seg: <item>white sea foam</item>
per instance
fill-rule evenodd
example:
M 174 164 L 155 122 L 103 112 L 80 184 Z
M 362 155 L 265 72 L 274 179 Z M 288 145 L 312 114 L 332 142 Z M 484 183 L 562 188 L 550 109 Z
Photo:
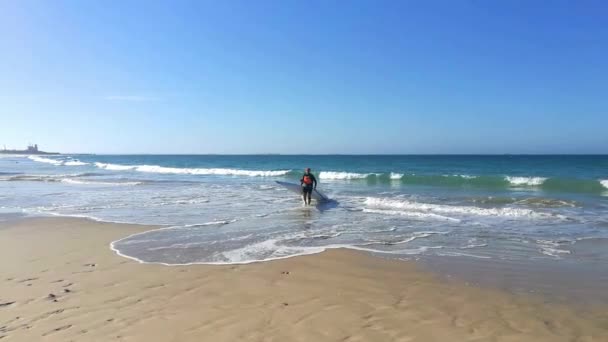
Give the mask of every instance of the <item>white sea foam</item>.
M 209 199 L 204 197 L 197 197 L 195 198 L 187 199 L 183 199 L 172 202 L 166 203 L 169 204 L 197 204 L 208 203 L 209 201 Z
M 38 162 L 52 164 L 58 166 L 64 165 L 65 166 L 79 166 L 88 165 L 88 163 L 82 162 L 76 159 L 64 160 L 55 159 L 42 157 L 38 156 L 28 156 L 29 159 L 33 161 Z
M 146 249 L 149 251 L 165 250 L 178 249 L 185 249 L 197 247 L 198 247 L 205 244 L 204 243 L 198 242 L 193 242 L 189 243 L 180 243 L 172 244 L 168 246 L 152 247 Z
M 88 163 L 79 161 L 80 160 L 71 160 L 63 163 L 63 165 L 70 166 L 79 166 L 88 165 Z
M 375 209 L 365 208 L 363 212 L 376 214 L 391 215 L 397 215 L 420 219 L 432 219 L 450 221 L 455 222 L 459 222 L 460 220 L 453 218 L 437 214 L 432 213 L 418 212 L 407 211 L 397 210 Z
M 441 252 L 437 252 L 436 254 L 440 256 L 460 256 L 476 258 L 481 259 L 491 259 L 491 257 L 489 256 L 484 256 L 467 253 L 457 252 L 448 251 L 445 251 Z
M 202 223 L 193 224 L 182 226 L 188 228 L 202 227 L 204 226 L 219 225 L 226 225 L 232 223 L 237 222 L 237 219 L 233 219 L 231 220 L 221 220 L 213 221 Z M 177 229 L 182 228 L 182 227 L 174 227 Z
M 487 245 L 486 243 L 474 244 L 473 243 L 465 246 L 459 247 L 461 249 L 470 249 L 483 247 L 487 247 Z
M 473 179 L 478 177 L 476 176 L 475 176 L 464 174 L 451 174 L 453 175 L 448 174 L 444 174 L 441 176 L 446 177 L 459 177 L 465 179 Z
M 606 180 L 600 180 L 600 182 L 602 185 L 603 186 L 608 189 L 608 179 Z
M 401 173 L 397 173 L 391 172 L 390 175 L 390 179 L 394 180 L 398 180 L 402 178 L 405 175 Z
M 265 177 L 280 176 L 287 174 L 290 170 L 264 171 L 217 168 L 173 168 L 147 165 L 138 166 L 135 170 L 142 172 L 160 173 L 177 174 L 209 175 L 224 175 L 247 176 Z
M 531 217 L 542 216 L 542 214 L 533 211 L 529 209 L 517 208 L 483 208 L 468 206 L 457 206 L 423 203 L 416 202 L 405 200 L 396 200 L 392 199 L 368 197 L 365 202 L 366 206 L 382 209 L 389 209 L 403 211 L 409 214 L 405 215 L 412 215 L 412 213 L 456 214 L 465 215 L 487 216 L 510 217 L 514 218 L 523 217 Z M 388 212 L 389 210 L 384 210 Z
M 332 244 L 324 246 L 313 247 L 293 246 L 280 245 L 280 240 L 274 239 L 269 239 L 264 241 L 221 253 L 223 261 L 205 262 L 199 262 L 202 264 L 243 264 L 289 258 L 290 257 L 320 253 L 326 250 L 343 248 L 382 254 L 405 255 L 414 255 L 421 254 L 431 249 L 440 249 L 444 246 L 424 246 L 416 248 L 404 249 L 387 251 L 370 248 L 357 245 L 341 244 Z
M 461 249 L 470 249 L 483 247 L 487 247 L 487 243 L 479 243 L 477 238 L 472 238 L 468 240 L 468 245 L 460 247 L 458 248 Z
M 408 237 L 403 239 L 395 240 L 370 240 L 370 243 L 366 245 L 378 244 L 387 245 L 393 245 L 404 244 L 420 238 L 425 238 L 434 235 L 441 234 L 445 234 L 449 232 L 433 231 L 420 231 L 418 232 L 414 232 Z
M 341 172 L 327 171 L 323 171 L 319 173 L 319 178 L 323 179 L 336 180 L 341 180 L 362 179 L 366 178 L 371 175 L 373 174 L 369 173 L 359 173 Z
M 95 166 L 99 168 L 108 170 L 119 171 L 132 170 L 136 168 L 138 166 L 125 165 L 109 164 L 97 162 L 96 161 Z
M 0 180 L 7 181 L 28 181 L 51 182 L 60 182 L 67 178 L 82 177 L 89 175 L 84 173 L 82 174 L 69 174 L 47 175 L 25 174 L 12 175 L 4 178 L 0 178 Z
M 28 156 L 29 159 L 33 161 L 44 163 L 47 163 L 55 165 L 62 165 L 63 162 L 60 160 L 53 159 L 36 156 Z
M 154 165 L 124 165 L 100 163 L 95 163 L 96 166 L 103 169 L 117 171 L 124 171 L 131 170 L 140 172 L 166 174 L 178 174 L 201 175 L 215 175 L 238 176 L 269 177 L 286 175 L 291 170 L 284 170 L 268 171 L 231 169 L 223 168 L 185 168 L 165 167 Z
M 64 178 L 60 180 L 63 183 L 81 185 L 92 185 L 115 186 L 131 186 L 140 185 L 144 183 L 142 182 L 115 182 L 93 181 L 80 179 L 68 178 Z
M 512 185 L 515 186 L 537 186 L 542 185 L 547 178 L 543 177 L 520 177 L 506 176 L 505 179 L 507 181 Z
M 542 254 L 556 258 L 560 258 L 563 254 L 572 254 L 569 250 L 562 249 L 559 247 L 563 247 L 561 242 L 559 241 L 548 240 L 538 239 L 536 242 L 539 248 L 539 250 Z M 570 244 L 572 243 L 569 241 L 564 241 Z
M 445 247 L 441 246 L 423 246 L 415 248 L 392 250 L 388 251 L 375 249 L 360 245 L 344 244 L 333 244 L 322 246 L 288 246 L 283 244 L 286 239 L 269 239 L 259 242 L 254 243 L 238 248 L 221 252 L 212 257 L 212 260 L 198 261 L 183 263 L 169 263 L 143 260 L 135 256 L 123 253 L 120 249 L 120 245 L 128 245 L 132 243 L 129 239 L 156 231 L 171 229 L 177 229 L 180 227 L 164 227 L 145 232 L 136 233 L 115 241 L 110 244 L 110 248 L 119 255 L 136 261 L 140 263 L 162 264 L 168 266 L 178 266 L 198 264 L 213 264 L 217 265 L 234 264 L 244 264 L 288 258 L 297 256 L 321 253 L 326 250 L 343 248 L 383 254 L 406 255 L 415 255 L 424 253 L 432 249 L 441 249 Z M 434 233 L 443 233 L 441 232 L 418 232 L 420 237 Z M 202 225 L 207 225 L 218 224 L 218 222 L 211 222 Z M 183 246 L 173 245 L 172 247 L 185 247 Z M 157 249 L 167 249 L 158 246 Z M 340 234 L 335 234 L 332 236 L 337 236 Z
M 561 249 L 546 247 L 542 247 L 544 248 L 541 248 L 540 252 L 545 255 L 554 257 L 559 258 L 561 254 L 571 254 L 571 252 L 567 250 L 559 250 Z

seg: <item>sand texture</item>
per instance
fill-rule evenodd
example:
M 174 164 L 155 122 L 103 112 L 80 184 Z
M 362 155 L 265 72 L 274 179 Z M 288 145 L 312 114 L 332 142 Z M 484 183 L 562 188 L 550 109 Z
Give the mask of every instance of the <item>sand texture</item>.
M 95 222 L 81 219 L 39 218 L 7 222 L 0 225 L 0 341 L 8 341 L 374 341 L 608 341 L 608 310 L 581 311 L 565 305 L 544 303 L 542 298 L 517 296 L 496 290 L 445 281 L 410 262 L 387 260 L 348 250 L 332 250 L 320 254 L 254 264 L 221 266 L 199 265 L 171 267 L 139 263 L 119 256 L 109 249 L 109 242 L 150 227 Z

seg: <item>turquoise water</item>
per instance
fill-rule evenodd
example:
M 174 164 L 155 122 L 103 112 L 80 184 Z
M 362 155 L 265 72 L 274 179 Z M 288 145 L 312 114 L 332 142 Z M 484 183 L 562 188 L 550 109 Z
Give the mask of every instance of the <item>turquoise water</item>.
M 608 156 L 314 156 L 250 155 L 246 156 L 196 155 L 63 155 L 59 156 L 0 156 L 0 206 L 3 214 L 52 215 L 87 217 L 97 220 L 160 225 L 164 228 L 117 240 L 112 246 L 121 254 L 141 261 L 171 264 L 207 263 L 245 263 L 319 252 L 328 248 L 346 247 L 397 258 L 452 258 L 551 262 L 556 264 L 605 266 L 606 254 L 580 251 L 581 246 L 595 246 L 608 240 Z M 311 167 L 320 180 L 319 189 L 335 201 L 307 208 L 303 207 L 298 196 L 275 184 L 276 180 L 297 182 L 304 167 Z

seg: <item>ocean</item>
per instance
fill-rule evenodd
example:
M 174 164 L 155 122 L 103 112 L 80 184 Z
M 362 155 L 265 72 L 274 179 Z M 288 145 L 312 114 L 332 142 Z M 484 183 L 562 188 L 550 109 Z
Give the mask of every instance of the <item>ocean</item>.
M 48 215 L 82 217 L 105 221 L 157 225 L 158 229 L 116 240 L 111 246 L 120 254 L 143 262 L 173 265 L 194 264 L 238 264 L 270 260 L 320 252 L 329 248 L 353 248 L 389 258 L 470 261 L 479 263 L 504 262 L 584 268 L 606 268 L 608 239 L 608 156 L 574 155 L 529 156 L 525 155 L 478 156 L 456 155 L 195 155 L 88 155 L 8 156 L 0 156 L 0 220 L 20 216 Z M 304 167 L 311 167 L 319 182 L 318 189 L 334 201 L 304 208 L 299 197 L 274 181 L 298 182 Z

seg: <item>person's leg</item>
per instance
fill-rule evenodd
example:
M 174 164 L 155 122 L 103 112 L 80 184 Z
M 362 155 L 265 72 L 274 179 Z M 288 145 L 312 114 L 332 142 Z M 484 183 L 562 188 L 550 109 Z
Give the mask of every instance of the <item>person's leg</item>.
M 305 206 L 307 202 L 306 197 L 307 196 L 306 189 L 305 187 L 302 187 L 302 197 L 303 203 Z
M 312 189 L 309 189 L 308 194 L 308 205 L 311 205 L 311 199 Z

